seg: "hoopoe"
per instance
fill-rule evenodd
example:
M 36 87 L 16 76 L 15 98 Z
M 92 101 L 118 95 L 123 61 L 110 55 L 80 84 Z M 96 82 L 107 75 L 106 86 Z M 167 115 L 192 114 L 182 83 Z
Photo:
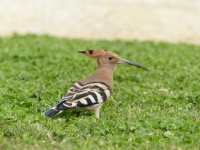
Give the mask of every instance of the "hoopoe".
M 49 117 L 53 117 L 57 114 L 62 112 L 62 111 L 70 109 L 84 108 L 95 111 L 96 118 L 100 118 L 100 111 L 102 106 L 107 100 L 111 95 L 112 91 L 113 73 L 115 69 L 118 64 L 127 64 L 135 66 L 147 70 L 147 68 L 140 64 L 126 60 L 121 58 L 116 54 L 115 53 L 104 50 L 88 50 L 86 51 L 80 51 L 80 53 L 85 55 L 91 58 L 95 58 L 97 61 L 97 69 L 95 74 L 85 79 L 75 83 L 73 87 L 69 89 L 67 93 L 56 106 L 52 108 L 45 113 L 45 115 Z

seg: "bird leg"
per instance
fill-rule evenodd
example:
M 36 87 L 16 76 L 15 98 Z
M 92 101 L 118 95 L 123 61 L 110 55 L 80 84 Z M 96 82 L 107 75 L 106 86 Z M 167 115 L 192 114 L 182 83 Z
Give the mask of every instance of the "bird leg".
M 100 117 L 100 112 L 102 105 L 99 105 L 95 107 L 94 110 L 96 118 L 99 119 Z

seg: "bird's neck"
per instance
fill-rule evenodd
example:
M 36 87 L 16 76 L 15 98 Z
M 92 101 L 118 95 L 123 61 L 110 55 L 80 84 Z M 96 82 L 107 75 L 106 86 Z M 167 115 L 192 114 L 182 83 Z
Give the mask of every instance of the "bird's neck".
M 112 88 L 113 74 L 113 73 L 115 69 L 115 67 L 100 66 L 102 67 L 98 67 L 95 74 L 90 77 L 88 81 L 95 82 L 103 82 L 109 86 L 111 88 Z

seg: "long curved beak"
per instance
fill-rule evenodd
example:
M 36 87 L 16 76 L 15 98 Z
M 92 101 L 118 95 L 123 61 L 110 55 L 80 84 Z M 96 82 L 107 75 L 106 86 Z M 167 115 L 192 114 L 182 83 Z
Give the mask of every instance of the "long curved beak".
M 120 59 L 119 64 L 126 64 L 134 66 L 138 68 L 139 68 L 146 70 L 150 70 L 141 64 L 134 62 L 124 59 Z

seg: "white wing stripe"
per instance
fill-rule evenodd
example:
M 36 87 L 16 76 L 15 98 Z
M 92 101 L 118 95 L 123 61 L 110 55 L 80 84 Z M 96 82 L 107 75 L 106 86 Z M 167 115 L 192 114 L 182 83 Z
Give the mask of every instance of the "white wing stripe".
M 74 86 L 78 88 L 79 88 L 83 87 L 78 83 L 74 83 L 76 84 Z
M 105 93 L 107 98 L 109 98 L 111 94 L 110 95 L 110 90 L 104 90 Z
M 64 103 L 63 102 L 63 106 L 68 107 L 66 108 L 70 107 L 70 106 Z
M 96 103 L 96 101 L 93 96 L 89 95 L 88 97 L 92 103 Z
M 98 101 L 98 103 L 102 103 L 103 101 L 101 95 L 97 92 L 93 92 L 96 94 Z
M 80 101 L 83 105 L 87 105 L 88 103 L 85 99 L 81 99 Z
M 87 84 L 82 87 L 83 88 L 85 88 L 91 86 L 97 86 L 105 90 L 106 89 L 107 89 L 109 88 L 105 85 L 101 83 L 89 83 L 91 84 Z

